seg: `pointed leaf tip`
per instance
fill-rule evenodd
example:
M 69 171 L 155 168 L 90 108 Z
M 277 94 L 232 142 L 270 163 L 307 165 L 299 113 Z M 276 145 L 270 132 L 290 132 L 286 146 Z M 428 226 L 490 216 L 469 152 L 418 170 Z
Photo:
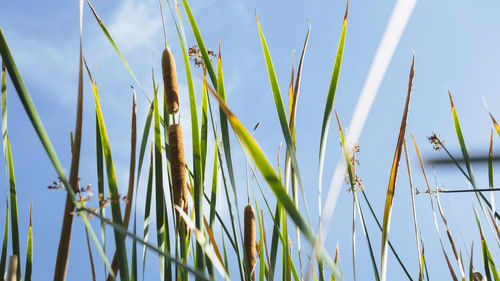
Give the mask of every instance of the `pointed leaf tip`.
M 344 17 L 344 21 L 348 20 L 347 19 L 348 11 L 349 4 L 349 0 L 347 0 L 345 13 Z
M 450 98 L 450 104 L 452 108 L 454 108 L 454 104 L 452 98 L 451 93 L 448 89 L 449 100 Z
M 218 59 L 221 59 L 221 40 L 219 37 L 219 50 Z
M 32 200 L 30 203 L 30 214 L 29 227 L 32 227 Z

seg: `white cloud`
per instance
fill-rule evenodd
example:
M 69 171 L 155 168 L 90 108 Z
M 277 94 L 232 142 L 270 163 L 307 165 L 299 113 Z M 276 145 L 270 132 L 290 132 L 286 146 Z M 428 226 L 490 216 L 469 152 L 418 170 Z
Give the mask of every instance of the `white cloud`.
M 144 1 L 128 0 L 123 4 L 115 15 L 110 27 L 110 31 L 121 48 L 125 51 L 131 51 L 140 47 L 152 45 L 154 36 L 156 36 L 161 28 L 161 19 L 158 5 L 154 5 L 154 1 Z

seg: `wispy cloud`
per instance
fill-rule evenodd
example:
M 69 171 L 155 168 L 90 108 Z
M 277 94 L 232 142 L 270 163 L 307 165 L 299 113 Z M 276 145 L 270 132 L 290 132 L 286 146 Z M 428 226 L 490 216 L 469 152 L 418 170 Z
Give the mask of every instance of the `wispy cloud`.
M 122 5 L 114 16 L 109 28 L 115 39 L 119 44 L 123 51 L 132 51 L 138 48 L 146 46 L 151 46 L 154 41 L 155 36 L 157 36 L 161 28 L 161 18 L 160 18 L 158 5 L 154 5 L 154 1 L 146 1 L 128 0 Z

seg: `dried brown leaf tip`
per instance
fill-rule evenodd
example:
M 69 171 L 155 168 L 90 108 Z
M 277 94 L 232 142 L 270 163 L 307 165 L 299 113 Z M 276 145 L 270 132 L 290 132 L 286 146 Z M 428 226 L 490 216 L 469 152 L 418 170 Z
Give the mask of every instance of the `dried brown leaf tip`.
M 436 151 L 440 151 L 443 146 L 444 140 L 439 139 L 439 134 L 435 133 L 434 133 L 429 137 L 428 138 L 429 142 L 433 145 L 433 149 Z
M 247 264 L 250 272 L 250 277 L 252 281 L 255 280 L 255 268 L 256 260 L 255 247 L 256 243 L 255 228 L 255 212 L 253 207 L 250 203 L 245 207 L 244 214 L 244 240 L 245 252 L 247 260 Z
M 190 59 L 194 64 L 197 68 L 206 66 L 205 65 L 199 48 L 196 44 L 188 49 L 188 54 Z M 207 50 L 208 56 L 209 54 L 210 61 L 212 61 L 212 59 L 216 58 L 216 56 L 215 52 L 211 50 Z

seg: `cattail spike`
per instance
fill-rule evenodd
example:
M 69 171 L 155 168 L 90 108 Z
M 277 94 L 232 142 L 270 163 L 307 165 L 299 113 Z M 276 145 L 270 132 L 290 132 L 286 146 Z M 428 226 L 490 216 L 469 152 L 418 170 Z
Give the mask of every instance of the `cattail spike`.
M 171 124 L 168 129 L 169 149 L 171 166 L 172 182 L 172 191 L 174 199 L 174 204 L 177 205 L 185 211 L 187 211 L 187 204 L 189 196 L 189 193 L 186 186 L 186 176 L 185 163 L 183 141 L 182 130 L 180 124 Z
M 179 100 L 177 82 L 177 77 L 176 73 L 175 60 L 168 46 L 163 52 L 161 61 L 164 86 L 165 100 L 167 107 L 168 113 L 172 114 L 176 113 L 179 109 Z
M 252 281 L 256 280 L 255 279 L 255 272 L 254 270 L 256 262 L 255 247 L 256 243 L 255 230 L 255 214 L 253 206 L 249 204 L 245 207 L 244 214 L 244 243 L 246 256 L 247 260 L 247 264 L 250 272 L 250 277 Z

